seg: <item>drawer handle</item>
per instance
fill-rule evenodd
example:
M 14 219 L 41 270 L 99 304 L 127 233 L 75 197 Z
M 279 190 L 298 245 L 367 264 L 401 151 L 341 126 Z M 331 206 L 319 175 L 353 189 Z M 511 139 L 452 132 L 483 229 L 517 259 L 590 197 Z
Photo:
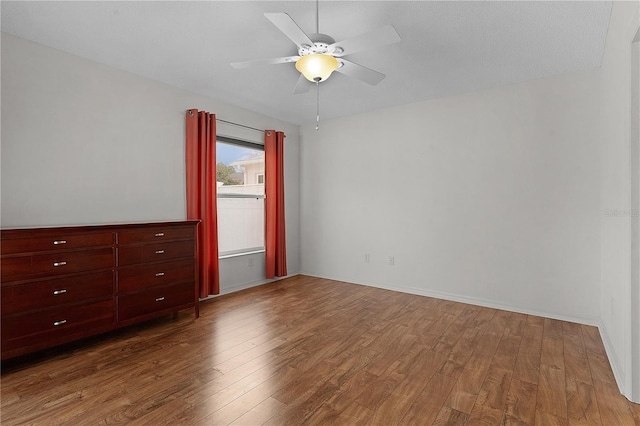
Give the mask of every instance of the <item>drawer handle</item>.
M 67 265 L 67 262 L 66 261 L 63 261 L 59 262 L 54 262 L 53 265 L 55 267 L 63 266 Z
M 53 291 L 53 295 L 58 295 L 62 294 L 67 293 L 67 290 L 65 289 L 61 289 L 59 290 L 55 290 Z
M 65 240 L 57 240 L 52 243 L 55 245 L 67 244 L 67 241 Z
M 154 300 L 157 302 L 164 301 L 165 299 L 164 295 L 163 297 L 159 297 Z
M 155 274 L 156 277 L 160 277 L 165 275 L 165 273 L 163 272 L 159 272 Z
M 163 237 L 165 234 L 162 232 L 158 233 L 155 233 L 155 237 Z
M 165 250 L 157 250 L 156 249 L 155 254 L 164 254 L 165 252 Z
M 67 320 L 66 319 L 64 320 L 57 321 L 53 323 L 53 326 L 60 326 L 65 324 L 66 322 L 67 324 Z

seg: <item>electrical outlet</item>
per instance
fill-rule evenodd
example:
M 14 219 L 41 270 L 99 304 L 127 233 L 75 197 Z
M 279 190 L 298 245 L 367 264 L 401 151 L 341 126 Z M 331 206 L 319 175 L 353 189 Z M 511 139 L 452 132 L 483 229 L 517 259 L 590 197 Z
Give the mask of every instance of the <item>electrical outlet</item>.
M 366 263 L 370 263 L 370 256 L 368 253 L 364 255 L 364 262 Z
M 390 266 L 394 266 L 395 262 L 394 256 L 389 256 L 388 261 L 388 265 Z
M 251 267 L 254 265 L 254 261 L 252 257 L 249 257 L 248 260 L 248 266 Z

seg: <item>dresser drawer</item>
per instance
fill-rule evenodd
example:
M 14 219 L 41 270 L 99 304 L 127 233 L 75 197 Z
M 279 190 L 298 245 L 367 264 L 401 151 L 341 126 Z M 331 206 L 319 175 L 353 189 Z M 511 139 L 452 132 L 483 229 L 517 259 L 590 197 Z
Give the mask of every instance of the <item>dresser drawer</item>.
M 171 242 L 122 247 L 118 247 L 118 265 L 122 266 L 161 261 L 178 259 L 183 258 L 193 258 L 195 249 L 193 241 L 176 241 Z
M 47 237 L 21 238 L 1 241 L 1 253 L 4 255 L 18 253 L 24 253 L 44 251 L 70 250 L 90 247 L 111 246 L 114 242 L 114 234 L 110 232 L 86 234 L 66 234 L 60 231 L 60 234 L 55 236 Z
M 190 226 L 188 227 L 154 227 L 123 230 L 118 232 L 118 245 L 135 244 L 153 242 L 159 242 L 175 240 L 195 239 L 195 226 Z
M 41 276 L 47 276 L 74 273 L 84 271 L 113 268 L 114 264 L 113 248 L 105 248 L 81 251 L 62 252 L 53 254 L 33 255 L 22 256 L 3 258 L 2 263 L 1 278 L 3 283 L 9 281 L 24 280 Z
M 121 293 L 139 290 L 151 287 L 189 280 L 193 282 L 195 276 L 193 260 L 183 260 L 163 263 L 135 266 L 124 268 L 118 270 L 118 292 Z
M 195 299 L 193 282 L 187 282 L 166 286 L 158 287 L 145 291 L 122 296 L 118 296 L 118 321 L 122 321 L 156 312 L 160 313 L 162 311 L 189 304 L 193 305 Z
M 36 315 L 27 314 L 3 319 L 1 327 L 2 331 L 2 353 L 10 352 L 16 348 L 27 346 L 45 347 L 66 341 L 67 337 L 75 335 L 86 335 L 93 334 L 111 329 L 114 323 L 114 310 L 113 300 L 61 308 L 52 309 L 40 312 Z
M 80 275 L 66 278 L 53 279 L 24 284 L 3 286 L 1 290 L 1 307 L 3 316 L 54 307 L 65 304 L 95 299 L 112 297 L 114 290 L 114 274 L 112 270 L 103 272 Z

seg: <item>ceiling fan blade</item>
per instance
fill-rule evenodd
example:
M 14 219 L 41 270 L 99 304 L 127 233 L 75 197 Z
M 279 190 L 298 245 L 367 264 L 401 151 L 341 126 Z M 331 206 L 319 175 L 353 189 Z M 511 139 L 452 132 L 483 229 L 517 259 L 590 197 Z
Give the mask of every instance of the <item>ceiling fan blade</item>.
M 333 56 L 340 57 L 364 50 L 375 48 L 382 46 L 396 43 L 401 41 L 401 38 L 393 26 L 388 25 L 353 38 L 340 41 L 329 46 L 329 51 L 334 52 Z
M 376 71 L 357 64 L 346 60 L 340 57 L 339 61 L 343 65 L 336 69 L 336 71 L 345 75 L 356 78 L 362 81 L 371 85 L 376 85 L 385 78 L 385 74 Z
M 312 87 L 312 83 L 307 80 L 304 76 L 305 75 L 300 74 L 300 76 L 297 82 L 293 92 L 294 94 L 298 94 L 307 93 L 310 89 Z
M 306 46 L 313 46 L 313 43 L 310 39 L 295 22 L 287 13 L 264 13 L 265 17 L 268 19 L 282 32 L 299 47 Z
M 235 62 L 230 64 L 233 68 L 240 69 L 246 68 L 259 65 L 265 65 L 285 63 L 295 63 L 299 58 L 299 56 L 290 56 L 288 57 L 275 58 L 267 59 L 263 59 L 255 60 L 240 62 Z

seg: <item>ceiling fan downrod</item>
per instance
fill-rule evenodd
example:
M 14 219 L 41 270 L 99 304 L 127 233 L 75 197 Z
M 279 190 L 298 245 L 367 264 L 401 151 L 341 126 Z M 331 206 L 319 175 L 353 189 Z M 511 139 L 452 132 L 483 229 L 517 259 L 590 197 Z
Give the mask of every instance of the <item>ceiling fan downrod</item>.
M 317 76 L 314 80 L 316 84 L 316 113 L 317 111 L 316 118 L 316 125 L 315 130 L 318 131 L 319 129 L 319 104 L 320 106 L 319 99 L 319 89 L 320 91 L 319 83 L 321 80 L 321 78 Z M 316 0 L 316 34 L 320 34 L 319 27 L 319 0 Z
M 315 130 L 318 131 L 319 129 L 319 120 L 320 116 L 319 111 L 319 104 L 320 106 L 319 99 L 319 87 L 320 89 L 319 82 L 321 81 L 317 80 L 316 82 L 317 94 L 317 100 L 316 105 L 317 109 L 316 124 Z

